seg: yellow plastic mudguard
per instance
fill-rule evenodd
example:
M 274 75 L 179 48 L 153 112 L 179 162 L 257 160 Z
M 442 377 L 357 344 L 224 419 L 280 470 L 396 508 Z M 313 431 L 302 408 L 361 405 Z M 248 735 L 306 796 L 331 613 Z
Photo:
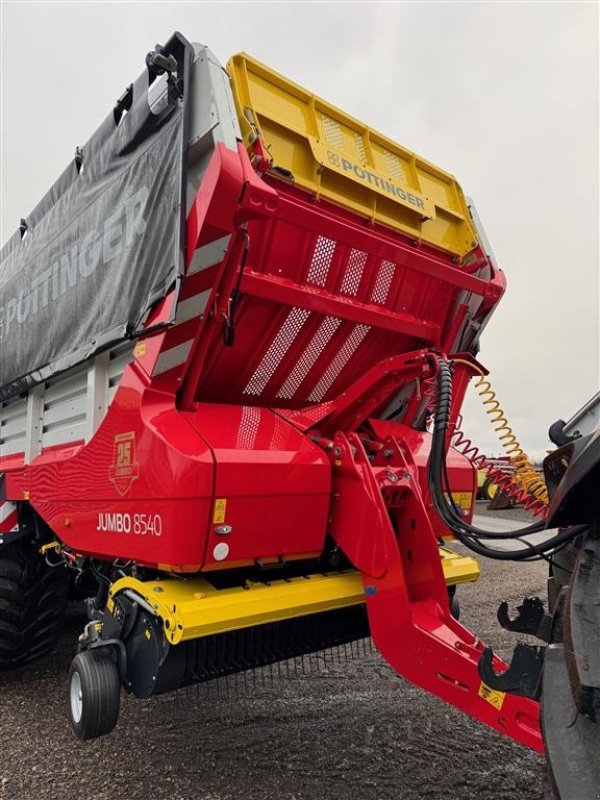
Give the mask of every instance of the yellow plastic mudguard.
M 321 196 L 461 258 L 475 247 L 477 238 L 461 188 L 453 177 L 295 84 L 246 54 L 238 54 L 231 58 L 227 65 L 245 145 L 251 150 L 259 137 L 273 160 L 273 174 L 285 177 L 317 196 Z

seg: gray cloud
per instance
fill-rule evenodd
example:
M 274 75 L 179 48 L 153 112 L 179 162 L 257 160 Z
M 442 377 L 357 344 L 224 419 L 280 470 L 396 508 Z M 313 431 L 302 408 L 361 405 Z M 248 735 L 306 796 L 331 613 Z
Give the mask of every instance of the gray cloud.
M 457 176 L 466 192 L 474 198 L 499 262 L 508 277 L 508 291 L 483 338 L 481 359 L 490 369 L 500 397 L 523 442 L 534 454 L 545 451 L 547 426 L 558 417 L 568 417 L 600 384 L 598 233 L 598 5 L 593 3 L 176 3 L 19 3 L 2 3 L 2 48 L 1 238 L 4 242 L 72 157 L 75 146 L 86 140 L 142 65 L 145 52 L 177 28 L 189 38 L 207 43 L 224 62 L 233 52 L 246 51 Z M 464 427 L 488 450 L 499 450 L 472 394 L 466 402 Z

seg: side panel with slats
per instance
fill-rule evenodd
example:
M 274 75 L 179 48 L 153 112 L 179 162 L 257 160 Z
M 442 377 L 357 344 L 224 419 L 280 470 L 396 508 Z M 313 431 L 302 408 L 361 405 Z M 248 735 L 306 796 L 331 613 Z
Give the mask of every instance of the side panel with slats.
M 0 406 L 0 458 L 25 452 L 26 462 L 31 460 L 45 448 L 89 440 L 97 428 L 113 398 L 125 368 L 132 358 L 133 343 L 128 341 L 63 374 L 51 379 L 31 392 L 27 397 L 18 398 Z

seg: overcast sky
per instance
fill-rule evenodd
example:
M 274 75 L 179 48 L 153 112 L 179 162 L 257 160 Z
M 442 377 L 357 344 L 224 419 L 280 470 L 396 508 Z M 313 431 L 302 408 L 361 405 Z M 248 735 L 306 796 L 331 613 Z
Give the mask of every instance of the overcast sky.
M 528 451 L 543 454 L 549 424 L 559 417 L 568 418 L 600 386 L 600 358 L 598 73 L 599 69 L 598 3 L 563 3 L 375 3 L 244 3 L 1 2 L 1 242 L 5 242 L 73 156 L 75 146 L 86 141 L 126 87 L 143 69 L 145 53 L 177 28 L 190 40 L 206 43 L 223 62 L 242 49 L 453 174 L 475 201 L 499 263 L 508 277 L 508 290 L 483 338 L 480 359 L 488 366 L 503 405 Z M 466 404 L 464 426 L 487 451 L 499 451 L 474 397 Z

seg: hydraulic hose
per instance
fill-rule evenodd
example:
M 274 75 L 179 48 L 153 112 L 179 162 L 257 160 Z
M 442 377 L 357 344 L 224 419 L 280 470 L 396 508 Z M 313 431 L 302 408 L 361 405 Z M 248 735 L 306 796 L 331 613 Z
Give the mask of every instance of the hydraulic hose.
M 527 560 L 539 558 L 547 558 L 574 538 L 587 530 L 587 526 L 578 526 L 562 531 L 538 545 L 526 543 L 524 548 L 510 551 L 496 549 L 482 543 L 481 539 L 493 540 L 498 539 L 520 540 L 524 536 L 547 530 L 545 523 L 541 521 L 517 530 L 504 532 L 488 531 L 466 522 L 460 515 L 453 501 L 450 493 L 446 462 L 447 441 L 452 395 L 452 377 L 450 365 L 446 360 L 438 360 L 437 364 L 438 392 L 430 455 L 428 463 L 428 483 L 430 495 L 436 511 L 442 520 L 463 544 L 480 555 L 500 560 Z

